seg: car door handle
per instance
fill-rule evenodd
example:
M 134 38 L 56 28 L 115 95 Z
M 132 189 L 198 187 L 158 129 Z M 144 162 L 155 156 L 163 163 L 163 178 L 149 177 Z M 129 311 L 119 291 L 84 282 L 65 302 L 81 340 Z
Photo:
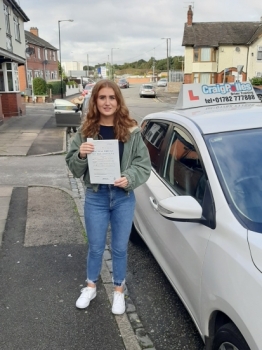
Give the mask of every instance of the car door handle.
M 153 197 L 149 197 L 150 202 L 154 209 L 157 210 L 158 205 L 156 201 Z

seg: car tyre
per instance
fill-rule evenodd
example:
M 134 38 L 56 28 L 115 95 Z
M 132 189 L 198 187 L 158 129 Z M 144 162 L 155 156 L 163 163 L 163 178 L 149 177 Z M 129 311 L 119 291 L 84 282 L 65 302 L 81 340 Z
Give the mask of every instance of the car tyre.
M 140 96 L 139 94 L 140 98 L 144 97 L 140 94 Z
M 141 244 L 143 241 L 136 229 L 134 224 L 133 222 L 130 235 L 129 239 L 133 244 L 137 245 L 141 245 Z
M 232 323 L 228 323 L 219 328 L 215 335 L 212 350 L 232 350 L 230 349 L 239 350 L 250 350 L 250 349 L 246 342 L 244 338 L 236 326 Z

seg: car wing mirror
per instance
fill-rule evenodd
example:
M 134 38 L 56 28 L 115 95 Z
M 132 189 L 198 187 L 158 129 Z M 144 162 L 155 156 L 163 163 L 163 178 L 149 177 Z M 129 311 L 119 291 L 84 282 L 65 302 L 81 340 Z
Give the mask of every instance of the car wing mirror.
M 190 196 L 177 196 L 171 197 L 159 201 L 157 211 L 158 209 L 159 214 L 168 219 L 174 221 L 200 222 L 202 218 L 202 208 L 198 202 L 194 198 Z

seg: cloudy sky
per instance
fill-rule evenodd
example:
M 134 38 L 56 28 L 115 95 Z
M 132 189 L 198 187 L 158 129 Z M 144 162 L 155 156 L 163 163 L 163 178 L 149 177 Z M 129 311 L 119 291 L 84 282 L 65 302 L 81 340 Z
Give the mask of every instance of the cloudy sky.
M 229 21 L 259 21 L 262 16 L 261 0 L 196 0 L 192 2 L 176 0 L 84 0 L 16 0 L 30 19 L 30 22 L 25 23 L 25 29 L 30 31 L 30 27 L 38 27 L 40 37 L 59 49 L 58 20 L 74 19 L 74 22 L 60 22 L 62 61 L 78 61 L 86 63 L 88 55 L 90 65 L 111 61 L 111 52 L 113 52 L 113 62 L 119 64 L 136 61 L 140 59 L 149 60 L 152 56 L 157 59 L 166 58 L 166 41 L 160 38 L 171 38 L 171 55 L 183 55 L 182 39 L 184 24 L 186 22 L 188 6 L 193 5 L 194 14 L 193 21 L 198 22 Z

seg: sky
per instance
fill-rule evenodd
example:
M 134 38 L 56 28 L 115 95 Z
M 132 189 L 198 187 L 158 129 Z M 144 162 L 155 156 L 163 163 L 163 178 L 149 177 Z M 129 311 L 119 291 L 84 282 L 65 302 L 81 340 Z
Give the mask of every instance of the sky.
M 30 31 L 30 27 L 38 27 L 40 37 L 59 49 L 59 38 L 58 21 L 73 19 L 74 23 L 66 21 L 60 23 L 61 51 L 62 61 L 78 61 L 93 66 L 100 63 L 110 62 L 116 64 L 128 63 L 143 59 L 147 61 L 152 57 L 159 59 L 165 58 L 167 53 L 167 40 L 162 38 L 170 38 L 171 47 L 169 51 L 171 56 L 184 55 L 184 49 L 182 43 L 184 24 L 187 20 L 188 5 L 193 5 L 193 22 L 242 21 L 260 21 L 262 16 L 261 0 L 196 0 L 192 2 L 177 0 L 90 0 L 83 1 L 74 0 L 16 0 L 31 21 L 25 23 L 25 29 Z

